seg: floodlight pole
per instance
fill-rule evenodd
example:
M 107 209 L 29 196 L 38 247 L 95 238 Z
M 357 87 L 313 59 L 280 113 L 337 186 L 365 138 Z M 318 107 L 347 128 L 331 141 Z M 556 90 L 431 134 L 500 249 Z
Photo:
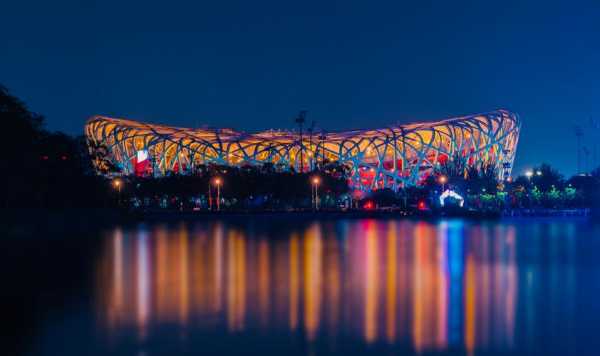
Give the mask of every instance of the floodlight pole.
M 303 135 L 303 125 L 305 121 L 307 111 L 305 110 L 301 110 L 303 111 L 300 111 L 298 116 L 295 120 L 299 127 L 299 131 L 300 151 L 300 173 L 304 172 L 303 171 L 303 141 L 302 143 L 303 138 L 302 133 Z
M 309 153 L 312 153 L 312 138 L 315 125 L 315 121 L 312 121 L 311 125 L 308 129 L 309 135 Z M 314 160 L 316 157 L 316 155 L 315 154 L 313 158 L 312 154 L 309 159 L 309 170 L 312 170 L 313 168 L 313 164 Z
M 327 138 L 324 132 L 323 131 L 319 137 L 319 138 L 321 141 L 322 160 L 321 164 L 321 168 L 322 170 L 325 164 L 325 148 L 324 146 L 326 138 Z

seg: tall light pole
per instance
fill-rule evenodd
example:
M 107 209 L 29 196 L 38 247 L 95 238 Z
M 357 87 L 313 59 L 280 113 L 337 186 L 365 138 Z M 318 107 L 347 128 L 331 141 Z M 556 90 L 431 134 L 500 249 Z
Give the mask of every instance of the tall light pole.
M 312 138 L 314 130 L 315 125 L 315 121 L 313 121 L 312 120 L 311 125 L 308 129 L 309 135 L 309 169 L 312 170 L 313 168 L 313 164 L 315 158 L 316 160 L 316 155 L 313 156 L 312 151 Z
M 214 179 L 214 182 L 217 188 L 217 211 L 220 211 L 220 189 L 221 183 L 222 183 L 220 178 L 218 177 Z
M 307 111 L 305 110 L 301 110 L 303 111 L 300 111 L 298 116 L 295 120 L 299 127 L 299 131 L 300 151 L 299 153 L 300 157 L 300 173 L 304 172 L 303 171 L 303 135 L 302 137 L 303 131 L 303 125 L 306 119 L 306 115 Z
M 584 132 L 582 127 L 578 125 L 575 125 L 575 134 L 577 141 L 577 148 L 576 146 L 577 152 L 577 174 L 581 173 L 581 142 L 584 135 Z
M 446 191 L 445 190 L 445 185 L 447 181 L 447 177 L 443 175 L 441 175 L 438 179 L 439 182 L 442 186 L 442 192 Z
M 529 170 L 525 172 L 525 175 L 528 179 L 529 183 L 531 183 L 531 179 L 534 174 L 535 173 L 531 170 Z
M 319 206 L 318 189 L 319 183 L 320 183 L 320 179 L 318 176 L 316 176 L 311 179 L 312 184 L 312 191 L 313 195 L 314 209 L 317 210 L 318 210 Z
M 322 150 L 321 157 L 321 169 L 323 169 L 325 164 L 325 147 L 324 145 L 327 138 L 324 131 L 323 131 L 319 137 L 318 137 L 321 142 L 321 152 Z
M 118 206 L 122 205 L 121 204 L 121 189 L 122 183 L 120 179 L 115 179 L 113 182 L 114 187 L 117 189 L 118 193 Z

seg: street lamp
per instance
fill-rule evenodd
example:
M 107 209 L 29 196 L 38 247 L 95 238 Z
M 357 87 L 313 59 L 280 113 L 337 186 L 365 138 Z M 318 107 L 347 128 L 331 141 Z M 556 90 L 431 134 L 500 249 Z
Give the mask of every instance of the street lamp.
M 222 182 L 221 178 L 217 177 L 214 180 L 214 184 L 216 185 L 217 189 L 217 211 L 220 211 L 220 187 Z
M 318 186 L 320 183 L 320 178 L 317 176 L 316 176 L 311 179 L 312 187 L 312 191 L 311 191 L 313 195 L 312 199 L 313 201 L 315 211 L 316 210 L 318 210 Z
M 113 182 L 114 187 L 117 189 L 118 193 L 118 206 L 120 206 L 121 196 L 121 189 L 122 183 L 120 179 L 115 179 Z
M 530 181 L 531 179 L 534 174 L 532 170 L 529 170 L 525 172 L 525 175 Z
M 442 192 L 445 191 L 445 185 L 447 181 L 447 177 L 443 175 L 441 175 L 438 179 L 439 182 L 442 186 Z
M 541 170 L 537 170 L 536 173 L 537 176 L 542 176 L 542 171 Z

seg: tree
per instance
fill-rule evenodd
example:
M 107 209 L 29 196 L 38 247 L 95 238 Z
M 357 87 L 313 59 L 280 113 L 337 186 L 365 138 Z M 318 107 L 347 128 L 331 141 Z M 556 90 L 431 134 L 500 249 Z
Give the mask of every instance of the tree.
M 468 167 L 467 158 L 458 153 L 455 153 L 451 159 L 446 160 L 442 163 L 436 168 L 435 173 L 439 175 L 443 175 L 447 177 L 449 182 L 459 180 L 459 181 L 464 179 L 466 175 Z
M 118 168 L 114 164 L 112 159 L 111 159 L 109 151 L 106 145 L 93 142 L 92 140 L 87 142 L 88 149 L 89 161 L 95 171 L 98 173 L 105 175 L 118 172 Z
M 91 175 L 90 162 L 83 138 L 70 136 L 62 133 L 52 133 L 44 129 L 44 119 L 41 115 L 31 112 L 22 101 L 11 95 L 5 87 L 0 86 L 0 118 L 5 126 L 6 131 L 2 141 L 3 165 L 6 171 L 2 188 L 2 203 L 3 208 L 33 207 L 54 208 L 52 207 L 103 206 L 107 201 L 106 182 L 104 178 Z
M 397 205 L 400 205 L 400 198 L 393 190 L 388 188 L 383 188 L 385 189 L 380 189 L 372 192 L 369 199 L 374 201 L 377 206 L 382 207 Z
M 6 88 L 0 85 L 0 120 L 3 124 L 4 135 L 1 141 L 3 164 L 5 170 L 4 177 L 5 181 L 2 185 L 3 207 L 13 206 L 17 202 L 21 202 L 32 197 L 32 189 L 40 163 L 43 158 L 40 151 L 41 138 L 47 133 L 43 130 L 44 120 L 42 116 L 29 111 L 24 103 L 10 94 Z
M 575 196 L 574 200 L 583 205 L 588 207 L 594 205 L 600 186 L 600 176 L 588 175 L 575 175 L 566 182 L 567 184 L 565 191 L 570 188 L 574 190 L 579 193 Z
M 481 164 L 477 166 L 472 166 L 468 168 L 466 182 L 467 191 L 474 193 L 482 193 L 495 194 L 497 191 L 498 183 L 498 175 L 496 167 L 490 164 Z
M 531 178 L 531 183 L 535 186 L 542 192 L 548 192 L 554 188 L 559 189 L 563 189 L 564 185 L 564 177 L 557 170 L 546 163 L 544 163 L 539 166 L 534 168 L 533 172 L 535 172 Z

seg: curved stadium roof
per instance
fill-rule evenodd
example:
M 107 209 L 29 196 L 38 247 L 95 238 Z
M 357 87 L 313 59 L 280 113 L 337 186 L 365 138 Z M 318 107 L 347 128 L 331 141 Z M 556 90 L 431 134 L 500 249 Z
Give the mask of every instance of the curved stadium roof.
M 520 129 L 520 121 L 517 115 L 505 110 L 497 110 L 491 112 L 430 122 L 391 126 L 387 128 L 330 132 L 322 137 L 320 133 L 310 137 L 304 133 L 301 141 L 298 132 L 286 131 L 265 131 L 251 134 L 228 129 L 201 128 L 197 129 L 181 128 L 99 116 L 90 117 L 85 127 L 85 133 L 91 150 L 104 149 L 108 157 L 120 170 L 122 174 L 152 175 L 159 176 L 172 172 L 184 174 L 193 172 L 202 165 L 217 164 L 238 166 L 271 163 L 282 169 L 309 170 L 326 162 L 337 162 L 351 167 L 351 185 L 358 189 L 366 190 L 419 184 L 435 167 L 461 159 L 468 166 L 480 167 L 489 166 L 496 168 L 499 178 L 507 178 L 510 174 L 515 155 Z

